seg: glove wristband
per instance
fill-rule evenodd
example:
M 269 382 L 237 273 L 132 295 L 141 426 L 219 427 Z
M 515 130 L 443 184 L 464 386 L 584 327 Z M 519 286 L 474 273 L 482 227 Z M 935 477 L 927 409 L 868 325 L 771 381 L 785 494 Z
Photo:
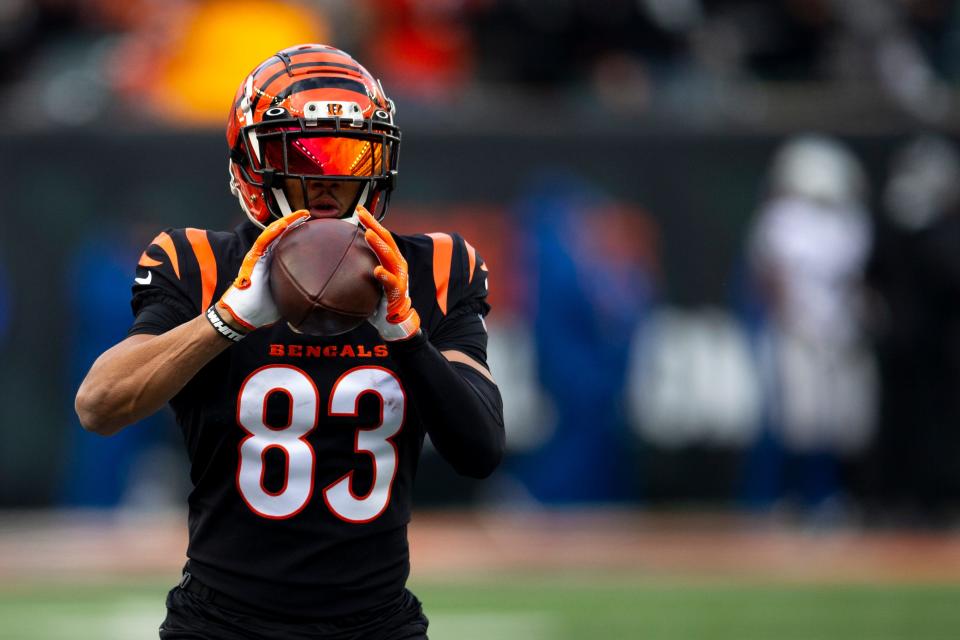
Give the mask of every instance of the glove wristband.
M 385 322 L 381 329 L 381 337 L 388 342 L 402 341 L 410 338 L 415 335 L 420 328 L 420 317 L 414 309 L 406 319 L 398 323 Z
M 225 338 L 233 342 L 238 342 L 244 338 L 246 334 L 238 332 L 227 324 L 216 309 L 215 305 L 211 305 L 205 314 L 207 319 L 217 332 Z
M 402 358 L 412 353 L 417 352 L 428 344 L 428 340 L 425 333 L 421 328 L 408 338 L 403 340 L 389 341 L 386 342 L 391 356 Z

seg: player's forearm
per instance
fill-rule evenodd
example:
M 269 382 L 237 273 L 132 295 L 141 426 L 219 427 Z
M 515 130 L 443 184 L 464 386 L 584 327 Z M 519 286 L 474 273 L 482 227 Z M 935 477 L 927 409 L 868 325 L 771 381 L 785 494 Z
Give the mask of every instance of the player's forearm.
M 391 352 L 408 395 L 416 406 L 432 442 L 439 453 L 461 475 L 479 478 L 489 476 L 502 460 L 505 444 L 502 402 L 496 385 L 465 365 L 454 365 L 421 335 L 403 343 L 390 344 Z
M 200 316 L 161 335 L 144 339 L 129 338 L 102 354 L 93 365 L 80 387 L 75 402 L 75 408 L 81 423 L 85 429 L 103 435 L 112 435 L 124 427 L 157 411 L 177 393 L 207 363 L 231 344 L 216 332 L 204 316 Z

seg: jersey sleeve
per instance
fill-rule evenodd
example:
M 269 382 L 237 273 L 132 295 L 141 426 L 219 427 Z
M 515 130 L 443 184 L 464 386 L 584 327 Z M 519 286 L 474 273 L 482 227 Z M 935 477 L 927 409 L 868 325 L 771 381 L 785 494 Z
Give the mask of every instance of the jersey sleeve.
M 132 289 L 131 305 L 135 320 L 127 335 L 144 334 L 159 335 L 194 318 L 206 309 L 212 301 L 217 289 L 217 264 L 210 241 L 209 233 L 203 229 L 166 229 L 155 237 L 140 256 Z
M 459 350 L 486 366 L 487 333 L 484 319 L 491 309 L 487 301 L 488 289 L 488 272 L 486 264 L 473 246 L 458 234 L 428 234 L 433 243 L 433 271 L 437 305 L 440 313 L 428 331 L 429 339 L 438 350 Z

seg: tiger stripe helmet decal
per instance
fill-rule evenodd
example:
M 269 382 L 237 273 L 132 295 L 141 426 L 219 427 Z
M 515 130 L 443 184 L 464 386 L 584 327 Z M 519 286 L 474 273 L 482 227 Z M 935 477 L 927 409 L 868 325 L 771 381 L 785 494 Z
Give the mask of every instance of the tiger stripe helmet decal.
M 401 133 L 394 123 L 395 108 L 378 81 L 361 65 L 341 50 L 323 44 L 303 44 L 280 51 L 260 64 L 241 82 L 231 106 L 226 133 L 230 154 L 229 168 L 231 189 L 246 213 L 257 225 L 263 227 L 271 221 L 289 214 L 290 204 L 284 191 L 291 180 L 300 181 L 306 191 L 306 180 L 346 181 L 363 184 L 356 201 L 344 217 L 351 217 L 355 205 L 363 205 L 379 219 L 385 215 L 390 193 L 395 185 Z

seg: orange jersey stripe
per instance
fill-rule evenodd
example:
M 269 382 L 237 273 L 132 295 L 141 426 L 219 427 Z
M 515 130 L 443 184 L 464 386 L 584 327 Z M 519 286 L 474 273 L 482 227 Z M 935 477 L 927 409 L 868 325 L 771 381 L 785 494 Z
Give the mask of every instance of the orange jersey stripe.
M 201 310 L 205 310 L 210 306 L 217 282 L 217 264 L 206 231 L 200 229 L 186 228 L 186 237 L 190 243 L 198 262 L 200 268 L 202 285 L 202 293 Z
M 159 246 L 168 257 L 177 279 L 180 279 L 179 266 L 177 252 L 172 239 L 166 232 L 160 232 L 153 240 L 150 244 Z M 145 250 L 140 259 L 139 266 L 152 267 L 161 264 L 161 262 L 148 257 Z
M 157 260 L 150 258 L 147 254 L 145 250 L 140 257 L 138 264 L 138 266 L 147 267 L 154 267 L 162 264 L 162 261 Z
M 468 254 L 468 284 L 472 282 L 472 278 L 473 278 L 476 259 L 476 253 L 474 247 L 470 243 L 465 241 L 466 246 Z
M 434 249 L 433 258 L 433 271 L 435 283 L 437 302 L 444 316 L 447 312 L 448 288 L 451 270 L 453 246 L 453 240 L 450 235 L 443 233 L 426 234 L 433 240 Z

